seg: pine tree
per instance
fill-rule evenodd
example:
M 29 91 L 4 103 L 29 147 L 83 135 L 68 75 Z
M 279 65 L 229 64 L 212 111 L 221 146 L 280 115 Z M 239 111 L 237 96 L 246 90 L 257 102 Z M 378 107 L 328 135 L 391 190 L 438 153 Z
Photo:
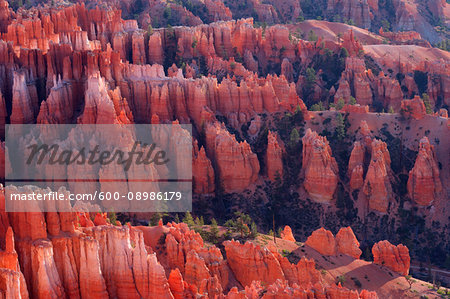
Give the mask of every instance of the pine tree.
M 343 98 L 340 98 L 336 104 L 335 108 L 338 112 L 340 110 L 344 107 L 345 103 L 345 102 Z
M 432 114 L 433 110 L 431 106 L 431 105 L 428 94 L 427 93 L 423 93 L 422 95 L 422 99 L 424 103 L 426 109 L 426 113 L 428 114 Z
M 237 231 L 240 232 L 241 237 L 247 236 L 250 233 L 248 225 L 250 223 L 251 219 L 249 215 L 240 212 L 236 212 L 235 215 L 237 218 L 235 222 Z
M 325 110 L 325 109 L 322 102 L 320 101 L 321 102 L 312 105 L 310 109 L 312 111 L 321 111 Z
M 281 233 L 283 230 L 280 226 L 277 231 L 277 237 L 281 238 Z
M 195 226 L 195 223 L 193 218 L 190 212 L 188 211 L 187 211 L 184 218 L 183 217 L 183 222 L 187 224 L 189 228 L 190 227 L 191 228 Z
M 315 34 L 313 30 L 310 30 L 308 36 L 308 41 L 316 42 L 318 40 L 318 36 Z
M 255 238 L 258 236 L 257 226 L 255 222 L 253 221 L 251 224 L 250 231 L 251 231 L 251 235 L 254 239 Z
M 117 217 L 116 213 L 113 211 L 112 211 L 108 213 L 108 218 L 110 222 L 112 225 L 116 225 Z
M 174 221 L 175 223 L 179 223 L 180 221 L 178 213 L 176 213 Z
M 307 85 L 312 86 L 316 81 L 316 73 L 314 69 L 312 68 L 307 68 L 306 71 L 306 77 Z
M 217 221 L 213 218 L 211 221 L 210 230 L 210 234 L 211 240 L 214 244 L 215 243 L 218 241 L 219 237 L 219 231 Z
M 158 225 L 159 220 L 163 217 L 162 216 L 161 213 L 154 213 L 151 217 L 148 225 L 150 226 L 154 226 Z
M 356 99 L 352 96 L 350 96 L 350 102 L 349 100 L 350 105 L 356 105 L 357 104 Z
M 344 119 L 341 113 L 338 113 L 336 119 L 336 127 L 335 131 L 336 135 L 339 140 L 343 140 L 346 136 L 345 128 L 345 124 Z
M 298 132 L 296 128 L 295 128 L 293 129 L 292 130 L 290 136 L 290 145 L 293 146 L 297 145 L 297 144 L 300 139 L 300 137 Z
M 392 106 L 390 106 L 388 112 L 388 113 L 392 114 L 395 113 L 395 112 Z
M 341 49 L 340 56 L 343 58 L 345 58 L 349 56 L 348 50 L 346 48 L 342 47 Z M 342 38 L 342 34 L 340 37 L 338 34 L 338 39 L 341 39 Z

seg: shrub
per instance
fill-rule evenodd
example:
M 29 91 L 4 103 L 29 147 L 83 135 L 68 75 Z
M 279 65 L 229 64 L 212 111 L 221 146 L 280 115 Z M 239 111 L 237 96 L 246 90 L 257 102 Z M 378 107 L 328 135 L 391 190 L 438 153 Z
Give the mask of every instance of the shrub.
M 346 279 L 345 275 L 339 275 L 341 276 L 337 276 L 336 279 L 336 284 L 340 283 L 342 286 L 343 286 L 346 280 Z
M 342 98 L 340 98 L 336 104 L 335 107 L 335 109 L 339 111 L 340 110 L 344 107 L 345 103 L 344 99 Z M 356 99 L 355 102 L 356 104 Z
M 147 225 L 151 226 L 155 226 L 158 225 L 159 220 L 162 218 L 162 214 L 160 213 L 154 213 L 153 215 L 152 213 L 151 219 L 150 217 L 149 224 Z
M 390 24 L 388 20 L 384 19 L 383 19 L 381 23 L 382 23 L 382 27 L 384 32 L 389 32 L 390 30 L 391 25 Z
M 116 225 L 117 217 L 116 213 L 113 211 L 112 211 L 108 213 L 108 217 L 109 221 L 112 225 Z
M 256 226 L 249 215 L 246 214 L 238 211 L 234 213 L 235 219 L 230 219 L 223 225 L 226 226 L 231 231 L 240 233 L 241 238 L 246 237 L 253 236 L 251 237 L 256 237 Z M 249 227 L 248 226 L 253 226 L 253 233 Z
M 180 221 L 178 213 L 176 213 L 174 220 L 175 223 L 179 223 Z
M 318 36 L 315 34 L 313 30 L 310 30 L 308 34 L 307 40 L 312 42 L 316 42 L 318 40 Z
M 325 109 L 322 102 L 318 102 L 320 103 L 313 104 L 310 109 L 312 111 L 324 111 Z
M 407 275 L 406 277 L 405 275 L 405 278 L 407 281 L 409 285 L 409 289 L 411 289 L 412 285 L 413 284 L 417 281 L 411 278 L 413 277 L 411 275 Z
M 191 46 L 192 46 L 193 49 L 195 49 L 198 43 L 197 39 L 194 39 Z
M 151 24 L 149 24 L 147 30 L 148 35 L 152 35 L 153 33 L 153 28 Z
M 291 252 L 285 249 L 283 249 L 282 252 L 282 256 L 284 257 L 288 257 L 291 253 Z
M 253 220 L 252 224 L 251 222 L 250 233 L 253 238 L 256 238 L 258 235 L 257 226 L 255 222 Z

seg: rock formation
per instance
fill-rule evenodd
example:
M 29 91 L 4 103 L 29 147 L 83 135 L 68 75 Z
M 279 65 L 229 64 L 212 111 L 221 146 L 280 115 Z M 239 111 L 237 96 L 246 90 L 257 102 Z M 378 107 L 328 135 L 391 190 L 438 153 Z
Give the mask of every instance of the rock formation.
M 350 179 L 350 186 L 352 190 L 361 189 L 368 201 L 369 205 L 369 209 L 384 213 L 386 213 L 389 205 L 389 200 L 392 194 L 391 179 L 391 171 L 390 167 L 391 161 L 390 155 L 385 142 L 371 137 L 371 133 L 366 121 L 362 121 L 359 133 L 357 136 L 358 141 L 354 141 L 353 149 L 351 153 L 348 165 L 348 170 L 347 174 Z
M 5 100 L 0 90 L 0 139 L 4 139 L 5 137 L 5 128 L 7 113 L 6 107 Z
M 197 145 L 195 142 L 194 151 L 194 155 L 192 167 L 193 179 L 193 190 L 195 193 L 206 194 L 214 192 L 215 188 L 215 184 L 214 182 L 215 178 L 214 174 L 214 170 L 211 162 L 206 155 L 204 147 L 201 147 L 199 151 Z
M 278 278 L 284 280 L 285 277 L 280 265 L 274 254 L 272 254 L 266 247 L 262 248 L 259 246 L 252 243 L 248 242 L 243 245 L 235 241 L 225 241 L 224 244 L 229 266 L 235 274 L 237 279 L 241 284 L 246 286 L 251 284 L 255 280 L 261 280 L 271 284 L 275 282 Z
M 350 113 L 354 113 L 365 114 L 369 112 L 369 107 L 368 105 L 364 105 L 362 106 L 358 104 L 354 105 L 350 105 L 346 104 L 341 110 L 343 112 Z
M 401 244 L 396 246 L 385 240 L 386 241 L 381 241 L 375 244 L 372 249 L 372 253 L 374 257 L 374 263 L 385 266 L 394 271 L 402 275 L 408 275 L 409 270 L 410 266 L 410 260 L 409 251 L 407 247 Z
M 334 237 L 332 233 L 324 228 L 319 229 L 314 231 L 308 238 L 305 243 L 307 245 L 324 255 L 332 256 L 336 255 L 336 242 Z
M 365 146 L 358 141 L 355 141 L 350 157 L 348 167 L 348 175 L 350 178 L 350 186 L 353 190 L 355 189 L 359 189 L 363 186 L 364 182 L 363 173 L 365 151 Z
M 384 32 L 382 26 L 379 30 L 379 34 L 382 36 L 394 41 L 400 42 L 404 42 L 416 40 L 420 40 L 422 39 L 421 35 L 417 32 L 413 31 L 399 32 Z
M 419 151 L 413 168 L 409 173 L 409 177 L 407 185 L 409 197 L 417 204 L 423 206 L 428 206 L 434 201 L 438 193 L 442 191 L 442 186 L 439 174 L 439 169 L 436 156 L 434 152 L 434 146 L 431 145 L 427 137 L 423 137 L 419 143 Z
M 4 175 L 4 124 L 54 124 L 65 123 L 125 125 L 134 123 L 173 124 L 172 137 L 181 143 L 171 143 L 174 156 L 191 148 L 181 141 L 193 139 L 192 176 L 193 190 L 198 197 L 216 192 L 261 192 L 265 174 L 271 180 L 288 175 L 291 168 L 283 168 L 284 133 L 278 118 L 307 120 L 306 125 L 323 131 L 323 124 L 308 121 L 311 116 L 300 96 L 310 103 L 332 98 L 337 102 L 342 98 L 346 104 L 341 111 L 349 114 L 349 119 L 367 118 L 366 126 L 362 125 L 351 153 L 348 170 L 350 189 L 374 211 L 396 213 L 388 208 L 392 198 L 390 159 L 386 144 L 371 137 L 381 132 L 377 119 L 390 119 L 390 115 L 370 113 L 392 108 L 415 120 L 448 122 L 444 111 L 425 117 L 425 104 L 417 97 L 406 101 L 420 91 L 428 93 L 431 106 L 437 109 L 450 105 L 450 83 L 448 55 L 418 39 L 422 36 L 436 43 L 439 37 L 419 12 L 423 9 L 437 20 L 445 17 L 445 4 L 435 0 L 426 3 L 394 1 L 395 19 L 391 29 L 405 29 L 409 32 L 379 33 L 397 45 L 382 45 L 383 37 L 333 22 L 334 27 L 347 29 L 341 40 L 335 31 L 325 32 L 326 21 L 295 22 L 302 14 L 299 1 L 288 0 L 250 0 L 244 11 L 239 11 L 240 1 L 194 0 L 182 4 L 157 0 L 143 3 L 136 19 L 123 20 L 121 15 L 131 17 L 140 1 L 104 1 L 98 5 L 79 3 L 43 3 L 39 7 L 11 9 L 5 0 L 0 1 L 0 181 Z M 314 260 L 301 258 L 295 265 L 271 246 L 265 247 L 252 242 L 244 243 L 225 241 L 226 256 L 185 224 L 159 222 L 155 227 L 112 224 L 105 213 L 89 213 L 85 206 L 78 212 L 7 213 L 1 209 L 4 203 L 4 189 L 0 186 L 0 298 L 143 298 L 250 297 L 281 298 L 285 297 L 376 298 L 376 294 L 332 285 L 316 268 Z M 335 206 L 330 203 L 337 189 L 339 171 L 327 139 L 308 129 L 303 139 L 301 179 L 305 190 L 285 190 L 324 203 L 334 213 Z M 437 156 L 427 140 L 421 140 L 417 159 L 408 181 L 408 195 L 419 206 L 434 205 L 447 184 L 439 178 L 438 162 L 446 145 L 442 141 Z M 368 28 L 385 17 L 377 1 L 328 0 L 325 18 L 330 19 L 336 15 Z M 324 229 L 316 230 L 306 241 L 307 245 L 326 255 L 345 254 L 357 259 L 361 254 L 358 241 L 350 228 L 342 228 L 336 236 Z M 401 273 L 407 273 L 407 249 L 379 243 L 374 248 L 375 261 Z M 99 173 L 99 190 L 109 189 L 107 175 L 122 176 L 120 168 L 104 167 L 97 169 L 87 166 L 82 174 Z M 169 170 L 160 168 L 137 171 L 147 178 L 165 178 Z M 317 72 L 311 94 L 306 93 L 306 69 L 313 66 Z M 317 41 L 308 41 L 298 34 L 296 25 L 321 34 Z M 329 54 L 336 63 L 334 73 L 325 67 L 315 63 Z M 282 233 L 283 244 L 295 245 L 292 230 L 287 225 Z M 140 185 L 127 182 L 112 186 L 123 191 L 136 190 Z M 178 123 L 193 125 L 193 137 L 179 129 Z M 266 129 L 268 133 L 266 151 L 258 147 Z M 55 175 L 43 167 L 38 173 L 43 179 Z M 177 172 L 192 162 L 177 160 Z M 258 26 L 264 21 L 283 25 Z M 449 177 L 443 164 L 442 179 Z M 351 96 L 356 99 L 357 105 L 350 105 Z M 347 178 L 341 183 L 347 193 Z M 250 14 L 256 18 L 237 19 Z
M 371 159 L 370 161 L 362 190 L 368 199 L 369 203 L 369 208 L 382 213 L 386 213 L 388 208 L 392 190 L 391 191 L 390 174 L 390 156 L 386 144 L 380 140 L 374 139 L 371 144 Z
M 73 225 L 78 221 L 75 213 L 14 213 L 10 218 L 0 211 L 0 220 L 9 227 L 4 229 L 5 239 L 4 250 L 0 252 L 0 276 L 5 283 L 0 286 L 0 290 L 8 298 L 58 298 L 62 296 L 85 298 L 129 297 L 136 298 L 179 298 L 194 297 L 204 294 L 225 295 L 225 288 L 230 289 L 228 296 L 251 294 L 265 284 L 268 292 L 276 296 L 290 292 L 294 296 L 305 293 L 344 298 L 357 298 L 359 292 L 340 287 L 330 286 L 322 277 L 313 260 L 303 257 L 295 265 L 276 251 L 250 242 L 244 244 L 234 241 L 224 242 L 228 260 L 223 259 L 221 252 L 216 246 L 205 247 L 200 235 L 183 223 L 171 223 L 139 227 L 104 224 L 103 220 L 87 227 Z M 336 252 L 350 255 L 357 254 L 357 241 L 350 228 L 342 228 L 334 241 L 332 233 L 329 240 L 336 243 Z M 409 256 L 400 245 L 389 250 L 384 241 L 373 246 L 375 261 L 395 267 L 393 257 L 388 254 L 394 249 L 393 255 L 405 261 Z M 376 298 L 376 294 L 362 290 L 358 298 Z M 0 201 L 4 202 L 3 189 L 0 189 Z M 236 288 L 236 283 L 244 287 L 240 293 Z M 105 215 L 97 212 L 96 217 L 104 219 Z M 12 227 L 17 231 L 15 241 Z M 87 214 L 78 213 L 78 220 L 82 216 Z M 23 269 L 18 265 L 23 262 Z
M 305 135 L 302 139 L 303 143 L 303 149 L 302 154 L 303 164 L 302 168 L 305 175 L 304 187 L 312 199 L 321 202 L 329 202 L 332 198 L 337 186 L 338 178 L 338 169 L 336 161 L 332 156 L 331 149 L 326 138 L 318 135 L 317 133 L 308 129 Z
M 216 170 L 226 192 L 241 191 L 247 187 L 256 180 L 260 169 L 257 157 L 252 151 L 249 144 L 246 141 L 242 142 L 238 142 L 235 137 L 228 132 L 223 124 L 216 123 L 212 124 L 207 124 L 205 130 L 207 151 L 216 163 Z
M 414 119 L 422 119 L 426 114 L 426 109 L 423 100 L 417 95 L 411 100 L 402 100 L 401 104 L 401 108 L 403 113 L 406 117 L 410 117 Z
M 108 91 L 103 78 L 102 78 L 97 74 L 89 78 L 87 84 L 88 86 L 85 95 L 85 107 L 82 116 L 78 118 L 78 122 L 83 124 L 104 124 L 131 123 L 131 120 L 128 119 L 125 111 L 116 111 L 115 108 L 120 108 L 119 103 L 115 104 L 108 93 Z
M 373 93 L 370 86 L 371 80 L 371 73 L 365 70 L 364 60 L 357 57 L 348 57 L 346 60 L 346 66 L 344 72 L 343 72 L 339 81 L 339 87 L 334 96 L 335 102 L 342 98 L 348 104 L 351 96 L 354 96 L 358 104 L 363 105 L 368 105 L 372 104 L 372 99 Z M 355 44 L 350 42 L 348 47 L 354 51 L 361 51 L 357 46 L 351 46 Z M 352 34 L 350 38 L 354 39 Z M 353 92 L 351 87 L 351 86 L 353 86 Z
M 329 0 L 327 3 L 327 12 L 331 17 L 336 15 L 340 17 L 344 20 L 351 20 L 358 26 L 364 28 L 369 28 L 371 24 L 371 15 L 368 2 L 369 1 L 361 2 L 349 0 Z
M 296 242 L 296 241 L 293 235 L 292 230 L 290 227 L 291 226 L 285 226 L 283 231 L 281 232 L 281 236 L 280 236 L 282 239 L 294 242 Z
M 308 238 L 305 244 L 314 249 L 320 253 L 324 255 L 330 256 L 334 256 L 338 254 L 344 254 L 352 257 L 358 260 L 362 253 L 362 252 L 359 248 L 360 245 L 350 226 L 345 228 L 341 228 L 336 235 L 336 239 L 333 235 L 332 232 L 322 228 L 315 230 Z
M 18 72 L 14 72 L 13 97 L 12 103 L 11 124 L 29 124 L 35 122 L 35 116 L 38 101 L 37 97 L 31 96 L 28 88 L 26 82 L 26 76 L 25 72 Z
M 149 56 L 149 63 L 153 64 L 156 63 L 162 65 L 164 61 L 164 54 L 162 46 L 161 33 L 159 32 L 154 32 L 153 34 L 149 36 L 149 40 L 148 44 L 149 52 L 148 50 Z
M 4 251 L 0 251 L 0 278 L 3 283 L 0 289 L 0 293 L 8 298 L 19 298 L 24 299 L 29 298 L 29 295 L 24 277 L 21 271 L 18 259 L 18 255 L 15 249 L 13 229 L 9 226 L 4 237 L 5 242 Z
M 6 157 L 5 147 L 5 143 L 0 141 L 0 179 L 4 179 L 6 176 L 5 170 L 6 162 L 5 155 Z
M 359 247 L 360 245 L 358 241 L 351 228 L 352 227 L 348 227 L 344 228 L 341 228 L 337 234 L 336 235 L 336 246 L 337 252 L 348 255 L 356 259 L 359 259 L 362 253 L 362 252 Z

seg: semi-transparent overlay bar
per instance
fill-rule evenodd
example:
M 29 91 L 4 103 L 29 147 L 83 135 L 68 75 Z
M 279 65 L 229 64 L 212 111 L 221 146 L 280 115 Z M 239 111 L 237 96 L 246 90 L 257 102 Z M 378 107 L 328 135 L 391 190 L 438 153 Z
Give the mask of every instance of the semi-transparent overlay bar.
M 175 124 L 129 125 L 116 124 L 112 125 L 53 125 L 6 125 L 5 144 L 5 209 L 9 212 L 66 212 L 76 210 L 84 211 L 145 212 L 183 212 L 191 210 L 192 204 L 192 126 Z

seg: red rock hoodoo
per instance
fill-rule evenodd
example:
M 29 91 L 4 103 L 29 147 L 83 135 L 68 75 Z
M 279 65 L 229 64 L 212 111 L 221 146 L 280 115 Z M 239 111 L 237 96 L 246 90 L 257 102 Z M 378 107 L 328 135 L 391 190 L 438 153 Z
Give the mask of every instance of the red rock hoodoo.
M 293 235 L 292 230 L 290 227 L 291 226 L 285 226 L 283 231 L 281 232 L 281 236 L 280 236 L 282 239 L 294 242 L 296 242 L 296 241 Z
M 340 229 L 335 238 L 331 231 L 321 228 L 313 232 L 311 236 L 309 236 L 305 244 L 313 248 L 321 254 L 330 256 L 334 256 L 338 253 L 347 255 L 357 259 L 361 256 L 362 252 L 359 248 L 360 245 L 350 226 Z
M 401 244 L 396 246 L 387 241 L 381 241 L 373 245 L 372 252 L 374 259 L 374 263 L 385 266 L 394 271 L 402 275 L 408 275 L 409 270 L 410 266 L 410 260 L 409 251 L 407 247 Z
M 437 162 L 436 156 L 434 152 L 434 148 L 430 143 L 427 137 L 423 137 L 420 141 L 419 146 L 419 151 L 413 168 L 409 173 L 409 177 L 407 185 L 409 195 L 412 200 L 419 205 L 424 206 L 430 205 L 435 199 L 438 193 L 442 192 L 442 186 L 439 174 L 439 168 Z
M 336 255 L 336 244 L 334 236 L 331 231 L 329 231 L 323 228 L 320 228 L 312 233 L 308 238 L 305 243 L 307 245 L 324 255 L 332 256 Z
M 311 198 L 319 202 L 329 202 L 332 198 L 337 186 L 338 178 L 338 169 L 336 161 L 332 156 L 332 152 L 327 139 L 308 129 L 302 140 L 303 142 L 303 150 L 302 154 L 303 158 L 303 169 L 305 177 L 304 186 Z

